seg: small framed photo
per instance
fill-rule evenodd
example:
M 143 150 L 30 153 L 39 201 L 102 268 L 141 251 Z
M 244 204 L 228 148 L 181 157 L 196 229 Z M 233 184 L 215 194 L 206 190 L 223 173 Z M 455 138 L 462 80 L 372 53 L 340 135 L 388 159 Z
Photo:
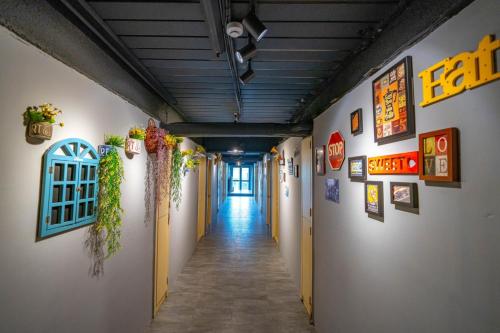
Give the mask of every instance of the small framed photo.
M 315 154 L 316 170 L 316 174 L 319 175 L 325 175 L 326 166 L 325 153 L 326 147 L 327 146 L 323 145 L 315 148 Z
M 365 181 L 365 211 L 370 215 L 382 218 L 384 217 L 384 212 L 383 189 L 383 182 L 379 181 Z
M 288 168 L 288 173 L 289 175 L 293 175 L 294 173 L 294 169 L 293 171 L 294 167 L 293 158 L 291 157 L 287 160 Z
M 351 134 L 356 135 L 360 134 L 364 131 L 363 130 L 362 109 L 360 108 L 350 114 L 350 120 Z
M 367 157 L 365 156 L 355 156 L 357 157 L 352 157 L 348 158 L 348 176 L 352 182 L 363 182 L 366 180 L 367 174 Z
M 410 208 L 418 208 L 418 187 L 417 183 L 395 182 L 390 182 L 390 191 L 391 203 L 396 206 Z
M 340 203 L 340 196 L 339 179 L 335 178 L 329 178 L 325 179 L 325 199 L 336 203 Z
M 298 178 L 299 178 L 299 165 L 295 165 L 294 168 L 294 176 Z
M 458 128 L 448 128 L 440 130 L 419 134 L 419 169 L 420 171 L 419 178 L 426 181 L 447 182 L 455 182 L 459 181 L 458 139 Z

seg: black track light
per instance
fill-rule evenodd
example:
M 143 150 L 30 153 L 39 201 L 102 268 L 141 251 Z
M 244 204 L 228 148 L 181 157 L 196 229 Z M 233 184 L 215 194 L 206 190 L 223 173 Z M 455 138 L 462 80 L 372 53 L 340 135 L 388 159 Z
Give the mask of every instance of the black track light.
M 237 59 L 240 63 L 244 63 L 247 59 L 248 60 L 252 58 L 257 54 L 257 50 L 255 45 L 254 45 L 250 40 L 249 43 L 245 46 L 236 51 L 236 57 Z
M 251 10 L 249 14 L 243 19 L 242 23 L 245 28 L 254 38 L 258 43 L 264 36 L 267 32 L 268 30 L 264 25 L 257 17 L 254 12 L 254 10 Z
M 246 72 L 242 74 L 239 78 L 240 82 L 244 85 L 251 81 L 255 75 L 255 74 L 251 67 L 251 63 L 249 60 L 248 67 L 248 68 Z

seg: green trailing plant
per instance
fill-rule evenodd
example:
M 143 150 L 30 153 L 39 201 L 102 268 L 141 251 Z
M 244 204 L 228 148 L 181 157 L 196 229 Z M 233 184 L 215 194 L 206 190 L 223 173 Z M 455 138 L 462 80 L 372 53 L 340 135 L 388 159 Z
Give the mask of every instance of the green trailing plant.
M 116 147 L 123 148 L 125 144 L 125 138 L 121 136 L 115 135 L 105 135 L 105 144 L 108 145 Z
M 120 242 L 122 218 L 123 209 L 121 207 L 121 193 L 120 186 L 124 178 L 123 162 L 116 148 L 109 150 L 108 154 L 100 159 L 99 168 L 99 189 L 98 212 L 96 227 L 96 232 L 100 233 L 105 230 L 105 241 L 107 245 L 107 253 L 106 258 L 108 258 L 116 253 L 121 247 Z
M 182 188 L 181 183 L 183 171 L 183 156 L 180 150 L 177 145 L 177 147 L 173 149 L 172 158 L 172 168 L 170 176 L 171 190 L 171 197 L 173 201 L 176 205 L 177 210 L 178 209 L 182 199 Z

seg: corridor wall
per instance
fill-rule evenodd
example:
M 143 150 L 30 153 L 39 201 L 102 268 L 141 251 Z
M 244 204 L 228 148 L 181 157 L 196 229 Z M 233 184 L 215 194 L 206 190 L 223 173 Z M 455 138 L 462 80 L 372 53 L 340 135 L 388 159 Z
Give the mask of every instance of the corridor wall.
M 148 116 L 136 107 L 17 37 L 0 26 L 0 115 L 1 150 L 0 171 L 0 282 L 0 332 L 142 332 L 151 319 L 152 310 L 153 252 L 153 223 L 144 223 L 144 184 L 146 169 L 146 153 L 139 154 L 130 159 L 120 152 L 124 162 L 125 180 L 122 186 L 122 205 L 124 211 L 121 241 L 122 249 L 104 263 L 104 276 L 95 279 L 89 275 L 90 261 L 84 245 L 88 226 L 36 242 L 42 157 L 48 147 L 63 138 L 76 137 L 88 140 L 94 147 L 103 142 L 104 133 L 125 135 L 132 125 L 146 125 Z M 26 143 L 22 114 L 28 105 L 39 104 L 50 101 L 64 111 L 60 118 L 66 126 L 54 128 L 53 139 L 38 145 Z M 194 237 L 179 229 L 195 228 L 195 216 L 189 215 L 191 202 L 187 199 L 197 184 L 190 174 L 183 183 L 185 199 L 181 208 L 186 213 L 172 219 L 171 272 L 176 274 L 194 248 Z M 183 146 L 192 147 L 193 143 L 187 140 Z
M 493 82 L 424 108 L 417 105 L 422 99 L 422 82 L 418 77 L 418 73 L 443 59 L 465 51 L 473 51 L 484 36 L 490 33 L 500 37 L 500 2 L 493 0 L 477 0 L 415 45 L 401 53 L 379 71 L 348 93 L 314 120 L 314 146 L 326 145 L 331 131 L 340 130 L 345 139 L 346 160 L 341 170 L 334 173 L 327 164 L 327 175 L 314 177 L 314 248 L 315 258 L 314 281 L 314 316 L 317 332 L 371 333 L 467 333 L 474 332 L 491 333 L 500 331 L 500 266 L 498 262 L 500 255 L 500 190 L 498 143 L 500 139 L 500 81 Z M 416 134 L 449 127 L 456 127 L 460 130 L 461 188 L 427 185 L 416 176 L 368 176 L 369 180 L 384 181 L 385 218 L 383 223 L 368 217 L 364 210 L 364 184 L 348 181 L 347 157 L 360 155 L 377 156 L 418 150 L 417 138 L 379 146 L 374 143 L 371 81 L 404 56 L 412 56 L 416 123 Z M 390 203 L 389 181 L 417 182 L 420 210 L 418 215 L 398 210 Z M 340 183 L 340 204 L 325 200 L 325 178 L 338 178 Z M 355 137 L 350 134 L 350 113 L 359 108 L 363 109 L 364 133 Z
M 284 152 L 285 165 L 280 167 L 281 169 L 280 175 L 286 172 L 285 181 L 280 181 L 279 212 L 279 247 L 287 268 L 291 276 L 297 291 L 297 297 L 299 297 L 300 281 L 300 246 L 301 224 L 301 202 L 300 179 L 292 175 L 288 174 L 288 160 L 293 157 L 293 164 L 300 164 L 300 151 L 302 138 L 289 138 L 278 147 L 279 153 Z

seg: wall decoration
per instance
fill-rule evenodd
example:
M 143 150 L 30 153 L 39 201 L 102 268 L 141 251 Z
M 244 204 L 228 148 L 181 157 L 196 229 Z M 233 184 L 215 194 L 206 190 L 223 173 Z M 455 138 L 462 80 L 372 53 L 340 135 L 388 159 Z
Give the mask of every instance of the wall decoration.
M 285 196 L 288 197 L 289 197 L 289 189 L 288 185 L 285 185 Z
M 294 171 L 293 170 L 294 165 L 293 163 L 293 159 L 292 157 L 288 159 L 287 160 L 288 170 L 288 174 L 291 175 L 293 175 Z
M 45 153 L 43 159 L 43 174 L 40 205 L 40 216 L 38 226 L 38 237 L 43 238 L 96 222 L 98 183 L 98 172 L 99 156 L 91 144 L 81 139 L 70 138 L 58 142 L 51 146 Z
M 350 120 L 351 134 L 356 135 L 361 134 L 363 131 L 363 126 L 362 111 L 361 107 L 350 114 Z
M 125 152 L 128 154 L 141 154 L 142 142 L 145 138 L 145 129 L 138 127 L 134 127 L 129 130 L 128 137 L 126 138 L 125 145 Z
M 377 181 L 365 181 L 365 210 L 368 214 L 380 217 L 384 216 L 383 188 L 383 182 Z
M 285 164 L 285 152 L 283 148 L 281 155 L 279 155 L 279 164 L 280 166 L 284 166 Z
M 422 90 L 423 98 L 420 106 L 424 107 L 429 105 L 456 95 L 466 90 L 470 90 L 500 78 L 500 72 L 496 71 L 495 56 L 496 52 L 500 47 L 500 40 L 495 39 L 493 35 L 486 35 L 479 43 L 476 51 L 472 52 L 464 52 L 452 57 L 444 59 L 434 65 L 419 73 L 419 76 L 422 80 Z M 440 71 L 439 75 L 435 74 Z
M 368 158 L 368 170 L 369 174 L 374 175 L 390 175 L 388 174 L 396 175 L 413 174 L 417 175 L 419 173 L 418 160 L 419 151 L 415 151 L 413 152 L 409 152 L 397 154 L 373 157 Z
M 184 159 L 183 168 L 183 175 L 187 174 L 187 172 L 196 170 L 200 163 L 201 158 L 205 156 L 205 149 L 201 146 L 197 145 L 199 146 L 196 146 L 195 150 L 189 149 L 182 151 L 182 155 Z
M 315 149 L 316 174 L 319 175 L 325 175 L 326 166 L 325 155 L 325 149 L 326 149 L 325 145 L 321 145 L 323 146 L 317 147 Z
M 341 169 L 343 162 L 345 158 L 345 142 L 343 137 L 339 131 L 335 131 L 330 135 L 328 143 L 328 158 L 330 166 L 332 170 L 337 171 Z
M 146 151 L 150 154 L 154 154 L 157 152 L 160 133 L 160 129 L 156 126 L 156 123 L 154 119 L 150 118 L 148 121 L 148 126 L 146 129 L 146 133 L 144 143 L 145 141 L 145 145 Z
M 62 111 L 54 106 L 50 103 L 46 103 L 38 106 L 29 106 L 24 113 L 24 123 L 28 126 L 27 135 L 30 138 L 41 140 L 51 140 L 53 131 L 53 126 L 56 122 L 57 115 L 62 113 Z M 65 123 L 61 122 L 56 125 L 63 127 Z
M 352 157 L 348 158 L 348 177 L 349 177 L 351 181 L 360 182 L 364 182 L 366 179 L 367 172 L 366 161 L 366 156 L 355 156 L 357 157 Z
M 411 57 L 406 57 L 400 61 L 378 77 L 372 82 L 373 98 L 374 134 L 374 140 L 379 144 L 383 144 L 409 138 L 415 134 L 415 129 L 412 78 L 412 70 Z
M 391 203 L 401 207 L 414 208 L 418 208 L 418 187 L 417 183 L 390 182 L 390 187 Z
M 448 128 L 441 130 L 425 133 L 419 135 L 419 151 L 420 179 L 428 181 L 454 182 L 459 181 L 458 139 L 458 128 Z
M 299 178 L 299 165 L 295 165 L 294 168 L 294 176 L 298 178 Z
M 339 179 L 333 178 L 329 178 L 325 179 L 325 199 L 336 203 L 340 203 L 340 196 Z

